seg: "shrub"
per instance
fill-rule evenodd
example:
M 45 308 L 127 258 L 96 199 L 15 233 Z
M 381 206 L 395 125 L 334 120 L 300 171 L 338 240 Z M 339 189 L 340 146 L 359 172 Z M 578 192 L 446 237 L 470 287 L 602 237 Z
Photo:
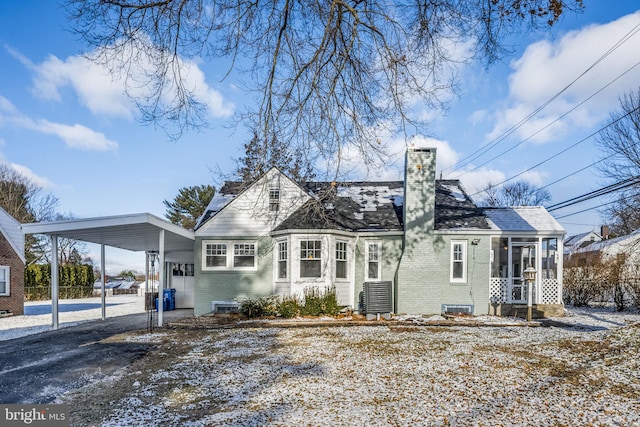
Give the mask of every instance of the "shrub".
M 286 296 L 288 297 L 283 297 L 279 304 L 278 312 L 281 317 L 286 318 L 292 318 L 296 317 L 300 314 L 301 308 L 300 302 L 298 300 L 295 296 Z
M 315 287 L 308 287 L 304 289 L 304 304 L 301 310 L 301 314 L 305 316 L 318 316 L 323 314 L 323 300 L 322 296 L 318 287 L 314 286 Z
M 240 302 L 241 310 L 247 317 L 252 318 L 275 316 L 278 314 L 278 296 L 269 296 L 267 297 L 262 297 L 254 299 L 245 299 Z
M 605 299 L 606 290 L 609 286 L 607 282 L 608 276 L 607 267 L 600 256 L 592 256 L 587 259 L 583 265 L 576 265 L 571 262 L 567 263 L 564 273 L 563 284 L 563 299 L 566 304 L 572 304 L 577 307 L 586 306 L 595 301 Z
M 241 306 L 241 310 L 247 317 L 252 318 L 275 316 L 279 316 L 283 318 L 292 318 L 300 315 L 307 316 L 317 316 L 324 315 L 337 316 L 341 308 L 338 303 L 335 287 L 329 287 L 322 291 L 317 287 L 307 287 L 304 292 L 304 304 L 296 296 L 288 296 L 280 298 L 276 296 L 263 297 L 251 299 L 245 299 L 240 302 Z
M 327 315 L 335 316 L 339 314 L 340 308 L 338 304 L 336 291 L 335 287 L 331 287 L 325 288 L 324 292 L 317 287 L 307 287 L 304 292 L 304 304 L 301 310 L 302 315 L 312 316 Z

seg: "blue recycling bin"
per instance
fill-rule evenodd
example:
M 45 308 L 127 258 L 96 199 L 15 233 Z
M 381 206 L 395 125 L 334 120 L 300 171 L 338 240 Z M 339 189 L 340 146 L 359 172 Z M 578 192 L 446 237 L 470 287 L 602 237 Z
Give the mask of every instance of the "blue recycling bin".
M 165 303 L 164 307 L 166 311 L 174 310 L 176 309 L 175 300 L 176 289 L 172 288 L 168 288 L 170 289 L 164 289 L 163 291 L 163 295 Z
M 170 309 L 170 303 L 166 296 L 166 294 L 163 299 L 163 311 L 169 311 Z M 155 308 L 157 312 L 158 310 L 158 298 L 155 298 Z

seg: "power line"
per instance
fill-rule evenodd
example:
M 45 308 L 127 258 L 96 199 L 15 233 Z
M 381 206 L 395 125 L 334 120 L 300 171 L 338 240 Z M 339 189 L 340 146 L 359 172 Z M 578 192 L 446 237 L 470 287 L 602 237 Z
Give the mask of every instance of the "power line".
M 615 203 L 615 201 L 611 201 L 592 207 L 588 208 L 568 214 L 563 215 L 561 216 L 555 217 L 556 220 L 568 217 L 582 213 L 586 212 L 591 210 L 600 208 L 610 204 Z M 576 225 L 586 225 L 588 226 L 590 224 L 573 224 Z
M 590 192 L 547 207 L 548 212 L 561 209 L 598 197 L 627 188 L 640 183 L 640 177 L 632 177 Z
M 639 61 L 612 80 L 575 106 L 524 139 L 497 155 L 476 166 L 471 169 L 465 171 L 456 177 L 458 179 L 463 176 L 478 169 L 487 164 L 498 159 L 534 137 L 550 127 L 580 107 L 624 76 L 635 68 L 640 65 L 640 61 Z
M 635 112 L 640 109 L 640 106 L 639 106 L 628 112 L 614 120 L 575 143 L 553 155 L 525 170 L 494 185 L 494 187 L 499 186 L 516 178 L 544 164 L 571 149 L 588 140 L 619 121 Z M 484 192 L 484 189 L 470 195 L 471 197 L 478 194 Z
M 550 104 L 607 57 L 614 51 L 640 31 L 640 24 L 637 24 L 583 72 L 571 82 L 533 111 L 517 123 L 487 144 L 444 170 L 452 169 L 457 170 L 476 159 L 504 140 Z

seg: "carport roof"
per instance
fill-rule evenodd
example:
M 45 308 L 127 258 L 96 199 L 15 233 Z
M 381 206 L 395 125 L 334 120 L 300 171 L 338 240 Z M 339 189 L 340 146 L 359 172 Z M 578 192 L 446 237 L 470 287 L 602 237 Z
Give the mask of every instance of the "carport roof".
M 40 234 L 51 235 L 110 246 L 133 251 L 142 251 L 159 250 L 159 230 L 165 230 L 164 242 L 165 252 L 182 251 L 193 251 L 195 236 L 193 232 L 148 213 L 125 215 L 47 222 L 22 224 L 23 232 L 27 234 Z

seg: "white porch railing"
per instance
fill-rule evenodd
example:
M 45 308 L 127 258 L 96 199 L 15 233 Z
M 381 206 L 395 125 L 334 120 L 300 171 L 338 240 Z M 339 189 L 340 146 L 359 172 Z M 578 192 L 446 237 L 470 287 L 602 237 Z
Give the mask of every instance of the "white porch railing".
M 540 286 L 540 297 L 538 297 L 535 286 L 533 290 L 533 299 L 534 303 L 545 304 L 560 304 L 561 302 L 560 288 L 557 279 L 542 279 Z M 490 301 L 496 303 L 507 303 L 509 300 L 508 296 L 509 288 L 509 278 L 490 278 Z

